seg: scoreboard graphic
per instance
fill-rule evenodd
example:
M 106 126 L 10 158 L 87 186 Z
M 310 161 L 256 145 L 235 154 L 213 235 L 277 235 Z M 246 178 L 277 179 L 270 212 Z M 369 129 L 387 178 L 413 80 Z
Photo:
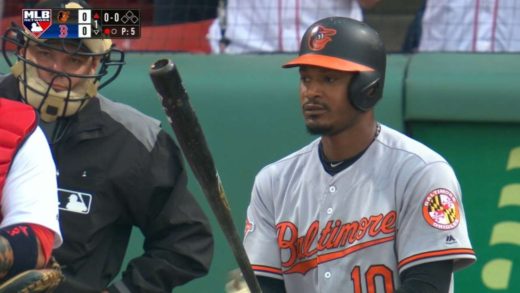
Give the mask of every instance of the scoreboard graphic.
M 140 38 L 141 29 L 140 10 L 136 9 L 22 9 L 22 22 L 25 28 L 33 34 L 36 38 L 49 39 L 72 38 L 108 38 L 135 39 Z

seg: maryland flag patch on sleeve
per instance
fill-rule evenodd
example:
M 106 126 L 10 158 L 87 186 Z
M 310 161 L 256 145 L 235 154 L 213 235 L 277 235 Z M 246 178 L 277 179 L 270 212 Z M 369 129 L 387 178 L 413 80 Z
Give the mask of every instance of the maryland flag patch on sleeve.
M 460 221 L 460 215 L 459 204 L 456 198 L 450 190 L 441 188 L 431 191 L 425 198 L 423 205 L 423 215 L 427 223 L 435 228 L 442 230 L 448 230 L 456 228 Z

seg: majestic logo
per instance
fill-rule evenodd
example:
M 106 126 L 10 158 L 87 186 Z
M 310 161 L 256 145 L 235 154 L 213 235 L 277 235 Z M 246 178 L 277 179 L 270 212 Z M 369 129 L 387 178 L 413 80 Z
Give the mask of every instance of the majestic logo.
M 325 27 L 323 26 L 319 25 L 315 27 L 314 27 L 309 35 L 308 46 L 311 50 L 316 51 L 322 50 L 327 44 L 328 43 L 332 41 L 332 36 L 336 35 L 337 30 L 330 28 Z
M 92 195 L 87 193 L 69 190 L 58 188 L 59 210 L 65 210 L 71 212 L 83 214 L 87 214 L 89 213 L 92 201 Z
M 457 243 L 457 241 L 452 235 L 448 235 L 446 238 L 446 244 L 450 245 L 453 244 Z
M 436 228 L 442 230 L 448 230 L 453 229 L 458 226 L 460 219 L 459 205 L 457 199 L 449 189 L 439 188 L 429 193 L 426 197 L 423 204 L 423 215 L 427 223 Z
M 22 22 L 25 28 L 31 32 L 31 34 L 38 38 L 51 26 L 52 22 L 52 9 L 22 9 Z
M 287 252 L 287 257 L 282 260 L 282 265 L 285 269 L 284 274 L 297 273 L 305 274 L 310 270 L 318 266 L 320 263 L 342 258 L 361 250 L 369 247 L 395 240 L 395 226 L 397 219 L 397 212 L 391 211 L 386 214 L 380 214 L 362 218 L 358 221 L 344 223 L 340 220 L 329 220 L 324 227 L 320 230 L 320 223 L 316 220 L 310 225 L 305 234 L 299 237 L 298 227 L 293 222 L 281 222 L 276 225 L 278 236 L 277 242 L 280 250 Z M 317 254 L 322 251 L 328 251 L 325 253 L 321 253 L 318 258 Z M 366 237 L 370 238 L 368 240 L 361 242 Z

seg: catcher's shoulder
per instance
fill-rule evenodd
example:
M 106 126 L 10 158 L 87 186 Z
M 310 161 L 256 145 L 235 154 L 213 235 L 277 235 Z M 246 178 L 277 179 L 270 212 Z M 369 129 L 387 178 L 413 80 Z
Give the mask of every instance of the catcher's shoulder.
M 149 116 L 130 106 L 125 104 L 113 101 L 102 96 L 98 96 L 101 112 L 108 116 L 113 122 L 119 124 L 120 126 L 128 131 L 145 145 L 147 149 L 151 149 L 154 145 L 158 135 L 161 130 L 161 121 Z
M 107 114 L 111 117 L 119 121 L 122 121 L 130 123 L 133 122 L 148 125 L 146 124 L 156 125 L 156 126 L 160 125 L 160 121 L 154 118 L 143 113 L 129 105 L 118 102 L 113 101 L 103 96 L 98 95 L 98 99 L 100 104 L 101 111 Z

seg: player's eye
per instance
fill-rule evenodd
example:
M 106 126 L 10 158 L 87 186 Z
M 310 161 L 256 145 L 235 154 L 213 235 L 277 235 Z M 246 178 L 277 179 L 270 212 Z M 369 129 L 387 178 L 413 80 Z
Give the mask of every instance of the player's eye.
M 83 62 L 83 59 L 79 58 L 72 57 L 71 59 L 70 57 L 70 61 L 72 64 L 79 65 L 83 64 L 84 60 Z
M 51 54 L 49 50 L 39 48 L 37 49 L 36 50 L 36 54 L 40 57 L 49 57 Z
M 310 78 L 307 76 L 302 76 L 304 75 L 300 76 L 300 80 L 302 83 L 306 83 L 310 82 Z
M 329 83 L 333 83 L 338 80 L 337 79 L 336 77 L 329 76 L 325 76 L 324 79 L 325 82 Z

